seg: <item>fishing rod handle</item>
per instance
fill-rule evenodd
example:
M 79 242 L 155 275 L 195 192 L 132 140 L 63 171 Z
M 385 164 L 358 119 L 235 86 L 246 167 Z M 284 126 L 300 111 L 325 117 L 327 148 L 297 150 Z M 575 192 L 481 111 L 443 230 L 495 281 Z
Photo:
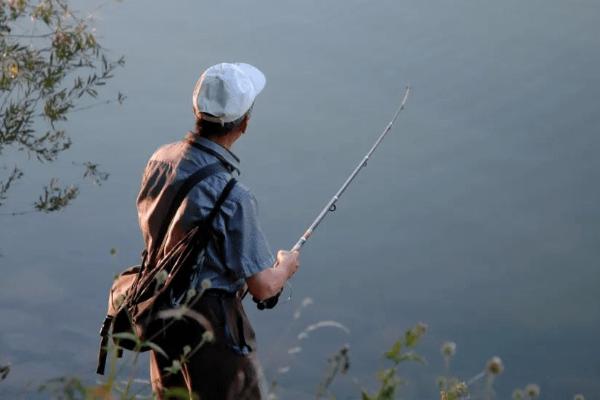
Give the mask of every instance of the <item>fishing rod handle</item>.
M 299 251 L 306 242 L 308 238 L 304 236 L 298 240 L 298 242 L 291 248 L 290 252 Z
M 318 220 L 316 222 L 311 225 L 296 243 L 291 249 L 290 252 L 299 251 L 308 240 L 312 234 Z

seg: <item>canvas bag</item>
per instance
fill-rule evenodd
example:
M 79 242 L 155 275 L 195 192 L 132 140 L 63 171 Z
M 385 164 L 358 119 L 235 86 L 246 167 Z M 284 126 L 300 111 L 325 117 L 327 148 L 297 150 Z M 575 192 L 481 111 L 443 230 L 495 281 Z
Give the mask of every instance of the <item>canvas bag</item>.
M 113 335 L 113 340 L 118 346 L 117 356 L 121 356 L 123 349 L 142 351 L 150 350 L 149 346 L 138 346 L 138 342 L 151 342 L 159 346 L 167 340 L 169 330 L 174 329 L 181 321 L 163 319 L 159 317 L 159 312 L 173 307 L 172 300 L 185 294 L 189 288 L 192 269 L 198 258 L 198 254 L 205 249 L 210 237 L 210 232 L 214 219 L 236 182 L 233 178 L 229 180 L 208 216 L 193 228 L 174 246 L 157 261 L 157 255 L 162 253 L 166 233 L 177 210 L 191 189 L 201 181 L 218 172 L 228 171 L 222 163 L 214 163 L 202 168 L 185 180 L 177 192 L 157 237 L 155 250 L 152 255 L 144 251 L 141 264 L 126 269 L 115 279 L 110 290 L 106 317 L 100 331 L 101 339 L 97 370 L 97 374 L 104 374 L 109 336 Z M 165 279 L 156 279 L 161 276 Z

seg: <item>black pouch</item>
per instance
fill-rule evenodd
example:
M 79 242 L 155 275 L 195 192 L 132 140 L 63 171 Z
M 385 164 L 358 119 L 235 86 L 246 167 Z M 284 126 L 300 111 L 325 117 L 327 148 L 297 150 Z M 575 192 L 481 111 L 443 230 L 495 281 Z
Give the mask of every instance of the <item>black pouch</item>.
M 236 296 L 230 299 L 226 299 L 222 302 L 225 318 L 225 330 L 227 343 L 229 347 L 237 353 L 245 356 L 256 349 L 255 333 L 246 314 L 241 300 Z
M 256 346 L 255 333 L 244 310 L 242 302 L 238 294 L 230 293 L 220 290 L 211 289 L 205 292 L 193 308 L 197 312 L 209 320 L 213 327 L 214 331 L 215 341 L 214 345 L 221 346 L 228 348 L 240 355 L 246 355 L 255 350 Z
M 211 292 L 204 294 L 201 305 L 197 310 L 211 321 L 215 329 L 215 344 L 229 348 L 239 355 L 246 355 L 255 350 L 255 333 L 243 308 L 241 300 L 234 294 L 224 294 Z

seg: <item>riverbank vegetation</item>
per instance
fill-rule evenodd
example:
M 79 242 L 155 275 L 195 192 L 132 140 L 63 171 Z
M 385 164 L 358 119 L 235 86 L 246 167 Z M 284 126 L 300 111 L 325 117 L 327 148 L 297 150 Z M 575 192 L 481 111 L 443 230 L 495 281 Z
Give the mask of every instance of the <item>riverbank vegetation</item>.
M 94 384 L 89 384 L 76 377 L 60 377 L 46 382 L 38 387 L 38 392 L 50 399 L 63 400 L 106 400 L 111 399 L 130 400 L 153 399 L 149 381 L 136 378 L 140 370 L 138 353 L 127 362 L 119 363 L 116 355 L 120 348 L 113 344 L 108 346 L 111 354 L 106 378 Z M 388 366 L 375 372 L 373 385 L 374 389 L 363 388 L 357 389 L 356 398 L 363 400 L 393 400 L 403 398 L 403 387 L 409 382 L 402 377 L 402 367 L 408 363 L 416 363 L 425 366 L 429 364 L 417 351 L 418 346 L 427 331 L 427 325 L 420 323 L 408 330 L 392 344 L 388 350 L 384 352 L 383 357 Z M 456 376 L 452 373 L 452 361 L 457 352 L 457 344 L 448 340 L 440 345 L 440 355 L 444 372 L 431 384 L 437 386 L 440 400 L 490 400 L 498 398 L 508 398 L 508 394 L 497 394 L 494 388 L 494 383 L 506 370 L 500 357 L 496 356 L 487 361 L 481 371 L 469 378 Z M 322 379 L 317 385 L 314 394 L 314 399 L 336 399 L 336 394 L 331 388 L 334 381 L 342 376 L 351 375 L 351 359 L 349 346 L 345 345 L 328 360 Z M 515 388 L 510 396 L 514 400 L 534 400 L 544 398 L 541 388 L 536 383 L 529 383 L 520 388 Z M 180 373 L 183 364 L 194 349 L 184 348 L 184 353 L 180 359 L 174 360 L 168 372 L 175 374 Z M 285 399 L 276 380 L 272 380 L 267 397 L 270 400 Z M 168 398 L 177 399 L 188 399 L 189 395 L 183 387 L 167 391 Z M 9 366 L 0 366 L 0 380 L 6 378 L 10 370 Z M 212 338 L 208 332 L 203 337 L 200 346 L 210 343 Z M 585 400 L 584 394 L 574 394 L 573 400 Z M 138 343 L 140 348 L 149 343 Z M 332 327 L 331 323 L 322 325 Z M 135 338 L 127 337 L 130 341 Z M 161 350 L 154 346 L 155 350 Z

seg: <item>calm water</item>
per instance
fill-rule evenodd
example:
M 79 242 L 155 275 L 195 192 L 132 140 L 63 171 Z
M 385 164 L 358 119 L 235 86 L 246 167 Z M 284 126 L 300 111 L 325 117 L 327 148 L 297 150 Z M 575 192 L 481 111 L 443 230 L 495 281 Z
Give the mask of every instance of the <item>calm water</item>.
M 194 1 L 146 2 L 132 0 L 104 6 L 94 12 L 99 35 L 115 57 L 124 53 L 128 62 L 103 94 L 110 97 L 119 89 L 129 97 L 123 106 L 106 106 L 74 115 L 68 126 L 74 137 L 74 147 L 58 164 L 28 168 L 28 183 L 19 185 L 5 211 L 20 209 L 32 202 L 40 184 L 53 174 L 74 179 L 80 172 L 71 163 L 92 159 L 112 174 L 104 187 L 84 186 L 78 202 L 61 214 L 0 218 L 0 360 L 13 363 L 11 377 L 0 385 L 0 396 L 10 398 L 49 377 L 72 373 L 94 380 L 98 325 L 104 315 L 107 289 L 113 274 L 137 260 L 141 245 L 134 204 L 145 159 L 162 143 L 177 140 L 192 126 L 191 89 L 201 69 L 221 61 L 244 61 L 257 65 L 267 74 L 267 87 L 258 100 L 248 134 L 234 148 L 242 159 L 243 179 L 260 201 L 262 222 L 274 249 L 290 247 L 389 120 L 409 82 L 415 90 L 394 131 L 302 253 L 302 269 L 293 282 L 293 300 L 270 313 L 251 312 L 267 374 L 272 378 L 280 366 L 292 366 L 289 373 L 278 377 L 284 399 L 311 398 L 326 366 L 326 358 L 345 343 L 351 344 L 351 376 L 367 387 L 374 387 L 373 371 L 381 366 L 380 354 L 408 327 L 421 320 L 431 327 L 421 349 L 430 365 L 404 369 L 412 383 L 405 389 L 410 398 L 436 398 L 435 377 L 443 369 L 438 350 L 442 340 L 454 339 L 459 347 L 452 370 L 465 380 L 477 373 L 491 355 L 501 355 L 507 368 L 495 387 L 506 399 L 515 387 L 537 381 L 545 398 L 567 398 L 580 391 L 589 399 L 600 398 L 600 208 L 600 26 L 599 1 L 405 1 L 229 0 L 210 5 Z M 338 320 L 352 330 L 350 335 L 333 329 L 317 331 L 301 343 L 303 351 L 291 357 L 286 349 L 297 345 L 295 337 L 306 325 L 324 319 Z M 358 398 L 356 386 L 346 377 L 333 387 L 340 398 Z M 294 321 L 293 312 L 308 295 L 315 301 Z M 79 2 L 79 9 L 94 10 L 96 2 Z

